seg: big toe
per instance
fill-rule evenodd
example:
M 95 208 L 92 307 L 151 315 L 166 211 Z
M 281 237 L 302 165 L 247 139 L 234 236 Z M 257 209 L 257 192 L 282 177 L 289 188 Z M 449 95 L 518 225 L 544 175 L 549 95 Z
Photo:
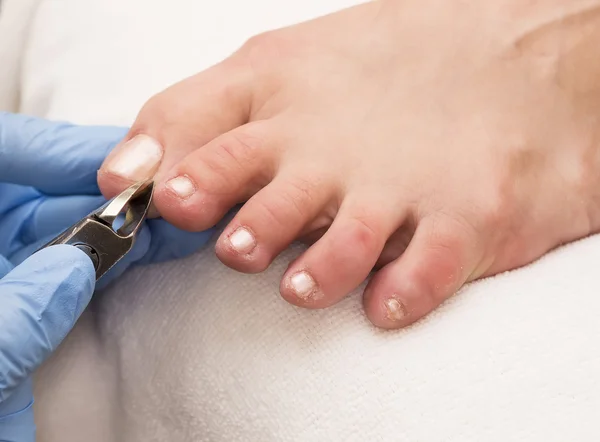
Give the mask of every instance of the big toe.
M 134 182 L 154 178 L 158 181 L 186 156 L 223 134 L 247 122 L 250 99 L 250 83 L 246 70 L 239 66 L 233 69 L 227 60 L 199 74 L 179 82 L 153 97 L 143 106 L 125 139 L 107 157 L 98 174 L 98 182 L 105 197 L 112 197 Z

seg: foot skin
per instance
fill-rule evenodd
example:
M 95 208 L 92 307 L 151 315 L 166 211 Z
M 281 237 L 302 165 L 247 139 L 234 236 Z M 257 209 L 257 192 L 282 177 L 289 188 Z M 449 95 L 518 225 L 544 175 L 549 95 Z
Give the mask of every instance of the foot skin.
M 485 2 L 393 0 L 368 3 L 305 23 L 257 36 L 221 63 L 158 94 L 144 106 L 124 143 L 111 154 L 98 175 L 105 196 L 112 196 L 135 180 L 155 176 L 157 184 L 155 204 L 160 215 L 179 227 L 195 231 L 211 227 L 238 203 L 246 202 L 219 239 L 216 253 L 225 264 L 244 273 L 262 272 L 296 238 L 308 238 L 315 243 L 290 265 L 281 282 L 281 295 L 293 305 L 322 309 L 337 303 L 377 269 L 363 296 L 367 315 L 376 326 L 399 329 L 425 316 L 469 281 L 525 265 L 559 245 L 600 231 L 600 9 L 582 1 L 543 0 L 530 7 L 517 0 Z

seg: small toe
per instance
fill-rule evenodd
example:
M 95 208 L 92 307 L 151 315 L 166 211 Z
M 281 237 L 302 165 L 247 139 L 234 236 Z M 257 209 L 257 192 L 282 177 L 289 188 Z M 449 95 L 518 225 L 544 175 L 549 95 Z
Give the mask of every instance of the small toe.
M 319 214 L 332 199 L 333 186 L 323 178 L 313 178 L 310 172 L 302 172 L 300 167 L 294 174 L 282 173 L 263 189 L 246 202 L 218 240 L 216 249 L 219 259 L 228 266 L 237 270 L 252 273 L 264 271 L 280 252 L 296 239 L 304 227 Z
M 366 314 L 373 324 L 381 328 L 393 329 L 405 327 L 424 317 L 460 289 L 462 285 L 476 276 L 477 268 L 483 256 L 483 246 L 473 230 L 462 224 L 432 217 L 423 219 L 418 225 L 414 236 L 405 252 L 398 258 L 385 266 L 371 279 L 364 293 L 364 302 Z
M 403 220 L 395 214 L 380 208 L 387 206 L 364 205 L 349 203 L 344 203 L 329 230 L 301 256 L 291 264 L 285 274 L 280 287 L 281 294 L 289 303 L 308 308 L 325 308 L 336 303 L 362 283 L 370 274 L 389 236 Z

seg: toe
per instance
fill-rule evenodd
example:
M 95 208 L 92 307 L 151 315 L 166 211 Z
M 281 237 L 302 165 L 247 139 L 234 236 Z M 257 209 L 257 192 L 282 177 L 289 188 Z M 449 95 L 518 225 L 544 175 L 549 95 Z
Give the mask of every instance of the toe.
M 213 139 L 247 122 L 251 96 L 250 84 L 248 70 L 225 61 L 201 73 L 174 85 L 150 99 L 142 108 L 127 136 L 107 157 L 98 174 L 98 182 L 105 197 L 112 197 L 134 182 L 155 177 L 159 178 L 166 173 L 178 162 L 191 152 L 203 146 Z
M 307 172 L 302 173 L 301 168 L 292 175 L 283 172 L 244 205 L 223 233 L 217 244 L 216 251 L 222 262 L 236 270 L 253 273 L 265 270 L 277 255 L 298 237 L 303 228 L 320 213 L 333 198 L 333 186 L 323 177 L 326 175 Z
M 311 308 L 323 308 L 333 305 L 357 287 L 366 279 L 373 268 L 388 238 L 401 222 L 403 217 L 382 208 L 390 205 L 363 205 L 344 202 L 331 227 L 322 237 L 299 258 L 291 264 L 282 281 L 280 289 L 282 296 L 289 302 L 299 306 Z
M 244 201 L 265 185 L 272 179 L 276 158 L 274 134 L 267 126 L 267 122 L 254 122 L 238 128 L 223 135 L 210 142 L 206 146 L 191 153 L 180 162 L 157 183 L 154 199 L 154 204 L 163 217 L 176 226 L 186 230 L 199 231 L 212 227 L 236 204 Z
M 374 325 L 389 329 L 400 328 L 411 324 L 426 315 L 455 293 L 466 282 L 476 277 L 477 269 L 483 255 L 482 243 L 473 229 L 463 223 L 458 223 L 447 218 L 433 217 L 423 219 L 418 225 L 415 234 L 404 254 L 384 267 L 374 276 L 365 290 L 364 299 L 366 314 Z

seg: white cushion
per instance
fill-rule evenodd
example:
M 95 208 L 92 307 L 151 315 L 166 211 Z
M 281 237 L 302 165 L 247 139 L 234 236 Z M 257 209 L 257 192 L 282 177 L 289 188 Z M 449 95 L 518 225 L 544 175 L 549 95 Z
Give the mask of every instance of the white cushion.
M 60 351 L 41 371 L 36 388 L 40 442 L 255 441 L 406 441 L 415 442 L 598 441 L 597 415 L 600 408 L 600 353 L 598 349 L 600 298 L 600 237 L 594 237 L 563 248 L 526 268 L 472 284 L 425 321 L 405 331 L 385 332 L 372 328 L 362 314 L 359 290 L 336 307 L 321 312 L 292 308 L 278 297 L 278 282 L 287 264 L 302 248 L 290 248 L 262 275 L 244 276 L 227 269 L 215 258 L 211 246 L 187 260 L 134 270 L 107 292 L 99 295 Z M 144 101 L 160 89 L 225 57 L 252 34 L 340 8 L 352 0 L 256 1 L 41 0 L 27 4 L 21 0 L 8 0 L 0 24 L 0 65 L 13 86 L 0 89 L 0 106 L 9 107 L 16 102 L 21 111 L 74 122 L 129 124 Z M 15 41 L 25 41 L 21 51 L 8 50 Z

